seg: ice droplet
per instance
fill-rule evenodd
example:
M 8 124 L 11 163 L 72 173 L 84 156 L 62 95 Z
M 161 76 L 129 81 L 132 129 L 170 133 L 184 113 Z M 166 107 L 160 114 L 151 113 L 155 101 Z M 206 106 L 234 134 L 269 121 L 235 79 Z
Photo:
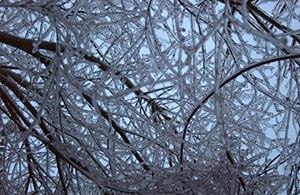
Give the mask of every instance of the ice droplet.
M 33 49 L 32 47 L 32 52 L 35 53 L 38 51 L 40 42 L 34 42 L 32 43 Z

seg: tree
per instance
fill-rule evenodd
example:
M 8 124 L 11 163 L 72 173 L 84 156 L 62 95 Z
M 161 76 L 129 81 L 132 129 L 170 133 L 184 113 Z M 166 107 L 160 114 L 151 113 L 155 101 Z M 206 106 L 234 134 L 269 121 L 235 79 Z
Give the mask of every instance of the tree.
M 271 194 L 285 192 L 289 194 L 299 194 L 300 144 L 299 138 L 300 98 L 299 82 L 300 66 L 299 2 L 295 0 L 280 1 L 262 0 L 249 1 L 221 0 L 202 1 L 170 0 L 111 0 L 107 1 L 67 0 L 30 1 L 20 0 L 5 0 L 0 2 L 0 93 L 1 137 L 0 194 L 135 194 Z

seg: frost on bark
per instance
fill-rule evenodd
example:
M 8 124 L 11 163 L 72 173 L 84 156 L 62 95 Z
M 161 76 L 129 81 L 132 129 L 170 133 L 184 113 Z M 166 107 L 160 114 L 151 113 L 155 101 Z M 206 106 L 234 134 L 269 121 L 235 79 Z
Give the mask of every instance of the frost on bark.
M 273 1 L 263 0 L 246 1 L 230 0 L 193 1 L 181 0 L 116 0 L 104 1 L 72 0 L 42 1 L 3 0 L 0 4 L 0 172 L 0 194 L 137 194 L 275 194 L 280 193 L 299 194 L 300 139 L 300 80 L 300 3 L 296 0 Z

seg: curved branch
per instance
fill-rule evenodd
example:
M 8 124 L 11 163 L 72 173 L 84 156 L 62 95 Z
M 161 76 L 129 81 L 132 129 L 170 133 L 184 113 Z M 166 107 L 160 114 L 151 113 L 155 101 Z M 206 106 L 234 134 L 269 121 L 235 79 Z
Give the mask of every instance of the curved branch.
M 237 71 L 233 74 L 224 80 L 220 85 L 220 87 L 222 87 L 231 81 L 244 73 L 257 67 L 263 66 L 263 65 L 274 62 L 284 60 L 298 58 L 300 58 L 300 54 L 292 54 L 290 55 L 286 55 L 264 60 L 262 61 L 243 68 Z M 183 163 L 183 157 L 184 143 L 187 131 L 188 126 L 193 117 L 196 113 L 207 100 L 214 94 L 215 90 L 211 90 L 207 96 L 203 98 L 200 102 L 193 110 L 189 116 L 186 123 L 183 133 L 182 142 L 180 150 L 180 163 Z

